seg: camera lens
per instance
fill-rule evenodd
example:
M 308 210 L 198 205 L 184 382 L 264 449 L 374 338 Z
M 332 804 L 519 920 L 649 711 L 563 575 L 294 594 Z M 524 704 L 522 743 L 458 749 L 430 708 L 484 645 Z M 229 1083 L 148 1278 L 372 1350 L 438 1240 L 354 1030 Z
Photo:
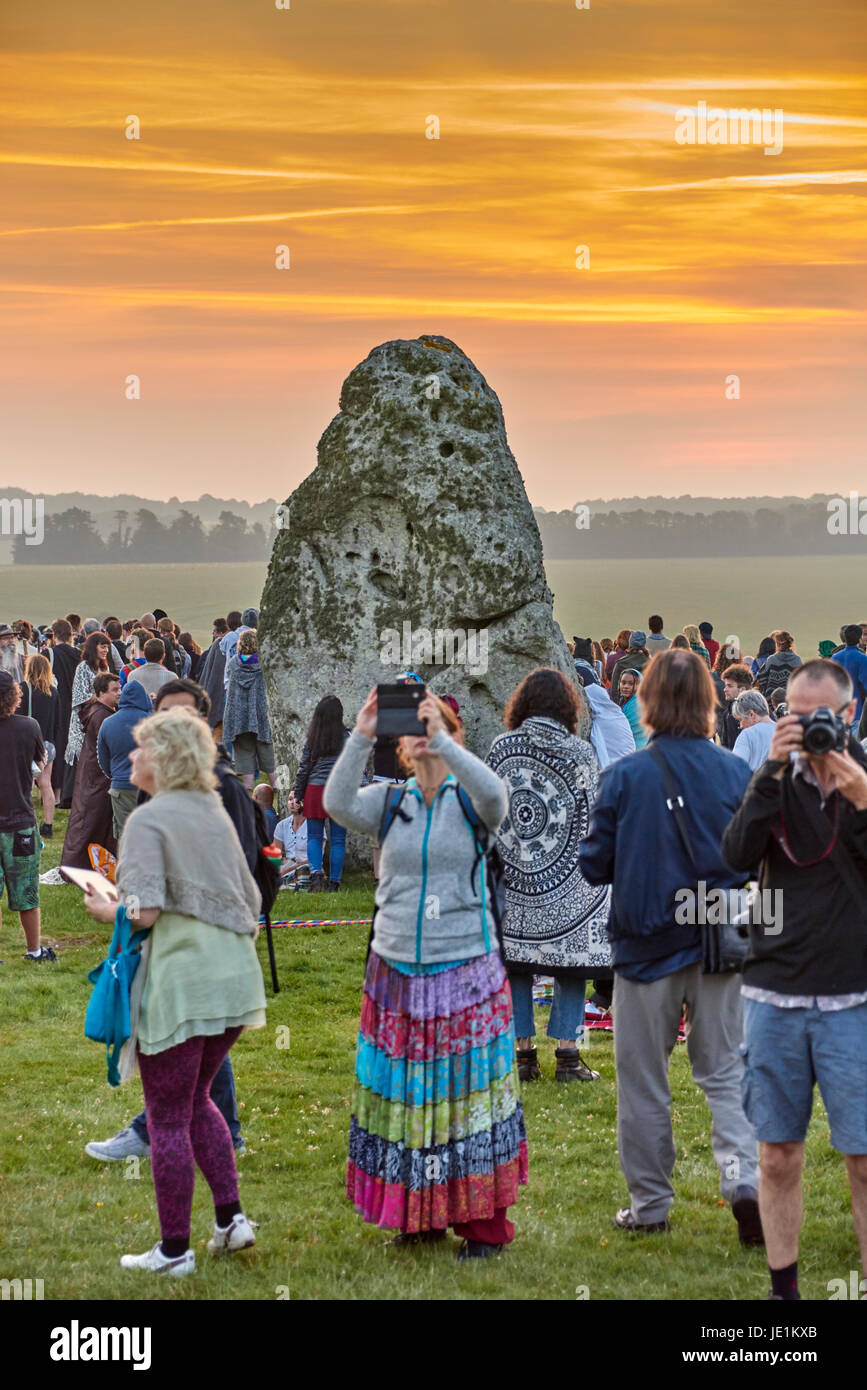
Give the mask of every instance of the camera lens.
M 822 725 L 814 725 L 805 730 L 803 741 L 803 746 L 806 751 L 815 755 L 824 755 L 830 752 L 834 746 L 835 740 L 833 731 Z

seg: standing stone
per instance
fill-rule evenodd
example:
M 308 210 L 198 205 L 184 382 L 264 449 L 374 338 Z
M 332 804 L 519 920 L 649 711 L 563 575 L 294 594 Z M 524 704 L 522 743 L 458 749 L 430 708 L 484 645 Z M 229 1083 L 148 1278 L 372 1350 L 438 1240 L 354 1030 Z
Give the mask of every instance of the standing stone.
M 572 660 L 553 614 L 538 528 L 515 460 L 509 448 L 499 399 L 475 366 L 453 342 L 438 335 L 383 343 L 349 374 L 341 390 L 340 411 L 320 438 L 317 466 L 284 504 L 261 604 L 259 640 L 278 759 L 293 777 L 312 712 L 322 695 L 339 694 L 350 727 L 370 688 L 412 666 L 436 693 L 454 695 L 460 704 L 467 746 L 483 757 L 502 728 L 503 705 L 520 679 L 538 665 L 552 665 L 574 679 Z

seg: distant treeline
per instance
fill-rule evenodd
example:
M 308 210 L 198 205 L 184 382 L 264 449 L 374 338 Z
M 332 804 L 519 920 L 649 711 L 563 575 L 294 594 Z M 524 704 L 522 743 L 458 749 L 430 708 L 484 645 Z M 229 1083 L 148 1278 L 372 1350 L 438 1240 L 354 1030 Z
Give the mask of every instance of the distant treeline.
M 675 506 L 648 508 L 632 499 L 587 504 L 583 511 L 535 511 L 546 560 L 585 558 L 629 558 L 830 554 L 864 554 L 867 549 L 867 504 L 849 496 L 835 503 L 817 494 L 809 499 L 752 499 L 732 499 L 732 507 L 714 508 L 714 499 L 666 499 Z M 15 564 L 63 564 L 268 561 L 276 533 L 274 527 L 224 508 L 208 529 L 197 513 L 183 507 L 176 515 L 162 519 L 150 508 L 119 509 L 96 518 L 88 508 L 73 506 L 44 515 L 44 543 L 28 545 L 26 535 L 16 536 L 11 548 Z M 273 516 L 273 502 L 256 509 Z M 685 510 L 700 501 L 707 511 Z M 206 500 L 216 510 L 216 498 Z
M 665 510 L 595 511 L 591 505 L 588 515 L 580 511 L 536 512 L 546 560 L 589 558 L 743 556 L 818 554 L 862 554 L 867 553 L 867 498 L 860 516 L 847 495 L 843 503 L 831 509 L 825 500 L 795 501 L 775 508 L 759 507 L 752 511 L 724 510 L 694 514 Z
M 114 563 L 216 562 L 268 560 L 275 532 L 268 532 L 259 521 L 251 524 L 229 510 L 222 511 L 216 524 L 206 531 L 200 517 L 185 509 L 169 522 L 163 522 L 150 510 L 142 508 L 132 514 L 120 509 L 116 514 L 116 530 L 106 537 L 101 536 L 90 510 L 72 507 L 44 518 L 44 541 L 38 545 L 28 544 L 24 535 L 16 536 L 13 546 L 13 561 L 17 564 L 53 564 L 64 565 Z

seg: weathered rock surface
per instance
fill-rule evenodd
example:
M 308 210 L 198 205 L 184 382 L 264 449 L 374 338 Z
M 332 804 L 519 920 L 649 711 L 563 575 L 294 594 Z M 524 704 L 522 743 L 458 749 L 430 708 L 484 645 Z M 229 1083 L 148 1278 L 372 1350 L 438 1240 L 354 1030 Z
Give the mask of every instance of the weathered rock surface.
M 573 678 L 572 661 L 552 611 L 538 528 L 515 460 L 509 448 L 500 401 L 476 367 L 454 343 L 438 335 L 383 343 L 349 374 L 341 391 L 340 410 L 319 441 L 317 467 L 287 500 L 268 572 L 260 613 L 260 646 L 278 758 L 294 774 L 311 713 L 323 694 L 339 694 L 350 726 L 372 684 L 391 681 L 410 663 L 437 693 L 450 693 L 459 700 L 467 744 L 483 757 L 502 726 L 503 704 L 520 679 L 537 665 L 552 665 Z

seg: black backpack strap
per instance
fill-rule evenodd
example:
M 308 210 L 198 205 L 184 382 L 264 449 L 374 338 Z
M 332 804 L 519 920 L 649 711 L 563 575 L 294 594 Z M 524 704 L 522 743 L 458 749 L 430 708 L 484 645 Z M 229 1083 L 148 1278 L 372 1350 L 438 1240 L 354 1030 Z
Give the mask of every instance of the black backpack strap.
M 488 833 L 487 828 L 479 817 L 468 794 L 462 786 L 456 785 L 456 793 L 459 805 L 473 833 L 477 857 L 471 876 L 471 886 L 475 892 L 475 877 L 479 862 L 486 855 L 488 847 Z
M 689 835 L 684 809 L 685 803 L 677 788 L 668 763 L 661 749 L 651 741 L 647 746 L 646 750 L 653 759 L 661 773 L 666 793 L 666 806 L 673 815 L 682 844 L 688 859 L 698 877 L 699 871 Z
M 379 827 L 378 844 L 380 849 L 385 837 L 397 816 L 408 823 L 412 819 L 400 808 L 406 789 L 404 785 L 397 788 L 389 788 L 386 795 Z

